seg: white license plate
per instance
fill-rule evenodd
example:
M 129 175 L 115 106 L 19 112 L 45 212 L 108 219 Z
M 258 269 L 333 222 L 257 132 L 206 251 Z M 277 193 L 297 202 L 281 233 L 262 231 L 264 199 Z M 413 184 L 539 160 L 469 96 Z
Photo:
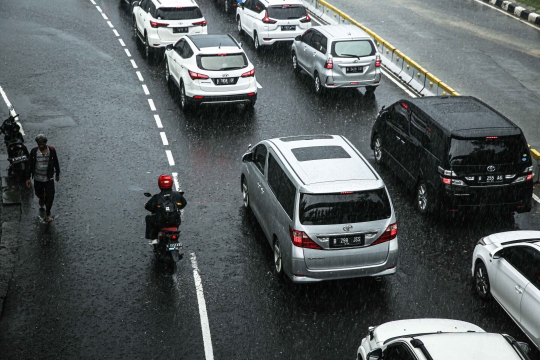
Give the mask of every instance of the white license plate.
M 12 163 L 18 163 L 26 161 L 27 159 L 26 155 L 22 155 L 24 156 L 20 156 L 18 157 L 12 158 Z
M 173 28 L 173 33 L 187 33 L 188 31 L 188 27 L 177 27 Z
M 363 71 L 363 67 L 361 66 L 356 66 L 354 67 L 346 67 L 346 73 L 362 73 Z
M 295 31 L 296 29 L 296 25 L 282 25 L 281 28 L 282 31 Z

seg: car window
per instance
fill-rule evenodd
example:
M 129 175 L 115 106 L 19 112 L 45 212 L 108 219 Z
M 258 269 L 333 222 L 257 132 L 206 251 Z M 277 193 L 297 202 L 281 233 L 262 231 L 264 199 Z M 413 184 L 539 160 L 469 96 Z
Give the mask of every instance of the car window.
M 147 10 L 147 4 L 148 0 L 142 0 L 139 6 L 141 6 L 139 7 L 145 11 Z
M 273 155 L 269 153 L 268 160 L 268 183 L 272 191 L 283 208 L 291 220 L 293 217 L 295 196 L 296 194 L 296 188 Z
M 302 36 L 302 42 L 309 44 L 314 33 L 314 31 L 312 30 L 307 30 Z
M 394 105 L 394 106 L 391 118 L 390 117 L 390 122 L 402 130 L 406 133 L 408 133 L 409 127 L 409 115 L 407 111 L 404 107 L 404 106 L 408 106 L 404 103 L 398 103 Z
M 475 138 L 451 138 L 449 158 L 452 165 L 485 165 L 500 164 L 522 162 L 523 154 L 528 154 L 527 141 L 520 135 L 515 136 L 495 136 Z
M 507 248 L 501 251 L 501 256 L 532 283 L 538 288 L 540 288 L 540 253 L 532 248 L 525 246 L 518 246 Z
M 252 8 L 252 6 L 254 2 L 254 0 L 246 0 L 244 3 L 244 8 L 251 10 Z
M 410 134 L 424 146 L 429 142 L 429 134 L 426 123 L 422 120 L 415 114 L 411 112 Z
M 361 57 L 372 56 L 376 54 L 376 49 L 372 41 L 368 40 L 348 40 L 346 41 L 337 41 L 332 44 L 332 55 L 335 57 Z
M 253 2 L 252 9 L 254 12 L 259 13 L 260 13 L 266 10 L 266 7 L 258 0 L 254 0 Z
M 385 360 L 415 360 L 416 358 L 411 353 L 409 349 L 403 344 L 394 344 L 396 345 L 391 345 L 387 348 L 386 353 L 384 357 Z
M 285 5 L 271 6 L 267 8 L 269 18 L 280 20 L 295 19 L 305 18 L 306 14 L 305 6 L 299 5 L 295 5 L 283 4 Z
M 165 20 L 183 20 L 198 19 L 203 17 L 201 10 L 197 7 L 179 7 L 177 8 L 161 8 L 157 9 L 155 17 L 156 19 Z
M 197 61 L 198 67 L 205 70 L 216 71 L 221 70 L 223 71 L 240 69 L 244 68 L 248 66 L 248 61 L 246 55 L 243 53 L 238 53 L 234 54 L 222 54 L 200 55 L 197 56 Z
M 262 174 L 264 174 L 264 170 L 266 159 L 267 153 L 267 149 L 265 145 L 261 144 L 254 149 L 253 161 L 255 165 L 259 170 Z
M 317 31 L 313 31 L 313 36 L 311 37 L 310 46 L 312 47 L 318 51 L 324 53 L 326 53 L 326 45 L 327 41 L 326 37 Z
M 149 4 L 149 9 L 148 11 L 151 16 L 155 19 L 157 18 L 156 15 L 157 10 L 155 5 L 154 3 L 150 1 Z
M 175 44 L 174 48 L 175 52 L 181 57 L 183 58 L 186 56 L 184 56 L 186 41 L 185 39 L 181 39 Z

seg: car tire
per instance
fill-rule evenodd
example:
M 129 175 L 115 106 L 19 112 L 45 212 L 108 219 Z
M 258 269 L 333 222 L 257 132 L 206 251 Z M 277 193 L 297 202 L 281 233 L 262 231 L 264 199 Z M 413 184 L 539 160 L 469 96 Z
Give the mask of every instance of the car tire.
M 254 47 L 257 52 L 261 50 L 261 44 L 260 46 L 258 35 L 256 31 L 254 33 Z
M 475 264 L 474 280 L 475 288 L 476 292 L 481 299 L 485 300 L 489 299 L 490 295 L 490 285 L 487 270 L 484 263 L 480 260 Z
M 323 86 L 320 78 L 318 72 L 315 72 L 314 77 L 314 88 L 315 94 L 320 95 L 322 95 L 324 91 L 324 86 Z
M 247 181 L 244 177 L 242 180 L 242 192 L 244 208 L 249 209 L 250 209 L 249 191 L 248 188 Z
M 191 104 L 189 102 L 188 96 L 186 95 L 185 88 L 183 82 L 181 82 L 180 87 L 180 105 L 181 109 L 184 113 L 188 112 L 191 108 Z
M 243 30 L 242 28 L 240 16 L 237 16 L 237 28 L 239 35 L 242 35 L 243 34 Z
M 377 135 L 374 140 L 373 148 L 374 154 L 375 162 L 380 165 L 384 165 L 383 149 L 383 145 L 381 136 Z
M 273 248 L 274 270 L 278 276 L 282 276 L 283 274 L 282 254 L 279 240 L 275 239 L 273 247 Z
M 422 180 L 420 180 L 417 185 L 416 190 L 416 207 L 419 212 L 424 215 L 428 213 L 430 209 L 431 205 L 431 200 L 429 196 L 428 195 L 428 188 L 426 183 Z
M 167 85 L 169 85 L 171 81 L 171 77 L 169 68 L 168 61 L 167 57 L 165 55 L 164 60 L 165 66 L 164 64 L 165 72 L 165 78 Z
M 256 103 L 256 99 L 254 99 L 250 100 L 246 105 L 246 108 L 249 109 L 253 109 Z
M 297 57 L 296 52 L 293 51 L 292 54 L 292 62 L 293 72 L 296 76 L 300 74 L 300 68 L 298 64 L 298 60 Z
M 367 93 L 371 94 L 375 92 L 376 88 L 376 86 L 367 86 L 365 87 L 366 93 Z
M 144 39 L 145 39 L 144 48 L 144 57 L 149 61 L 151 61 L 152 55 L 152 48 L 150 47 L 148 37 L 146 33 Z
M 133 17 L 133 33 L 136 41 L 138 41 L 138 31 L 136 19 L 137 18 Z

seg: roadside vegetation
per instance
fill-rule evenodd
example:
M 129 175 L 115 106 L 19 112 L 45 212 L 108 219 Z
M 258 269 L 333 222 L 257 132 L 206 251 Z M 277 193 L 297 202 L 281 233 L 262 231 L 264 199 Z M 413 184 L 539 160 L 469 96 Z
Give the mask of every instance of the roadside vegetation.
M 532 7 L 536 10 L 540 9 L 540 0 L 521 0 L 518 2 L 515 3 L 521 4 Z

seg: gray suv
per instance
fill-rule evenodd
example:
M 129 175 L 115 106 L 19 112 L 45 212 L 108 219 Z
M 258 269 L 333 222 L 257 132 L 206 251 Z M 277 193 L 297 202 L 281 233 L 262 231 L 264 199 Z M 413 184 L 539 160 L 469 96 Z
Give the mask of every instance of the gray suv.
M 377 277 L 395 274 L 398 256 L 397 221 L 388 192 L 382 179 L 355 147 L 344 136 L 332 135 L 305 135 L 264 140 L 249 149 L 242 158 L 241 187 L 245 207 L 250 208 L 261 226 L 274 252 L 275 272 L 280 275 L 284 273 L 294 282 L 315 282 L 325 280 L 367 276 Z
M 322 93 L 325 89 L 365 87 L 367 92 L 372 92 L 379 86 L 381 78 L 381 64 L 380 55 L 372 38 L 360 28 L 350 25 L 326 25 L 322 26 L 315 26 L 295 38 L 292 45 L 292 64 L 294 73 L 298 75 L 303 68 L 314 80 L 314 89 L 317 94 Z

